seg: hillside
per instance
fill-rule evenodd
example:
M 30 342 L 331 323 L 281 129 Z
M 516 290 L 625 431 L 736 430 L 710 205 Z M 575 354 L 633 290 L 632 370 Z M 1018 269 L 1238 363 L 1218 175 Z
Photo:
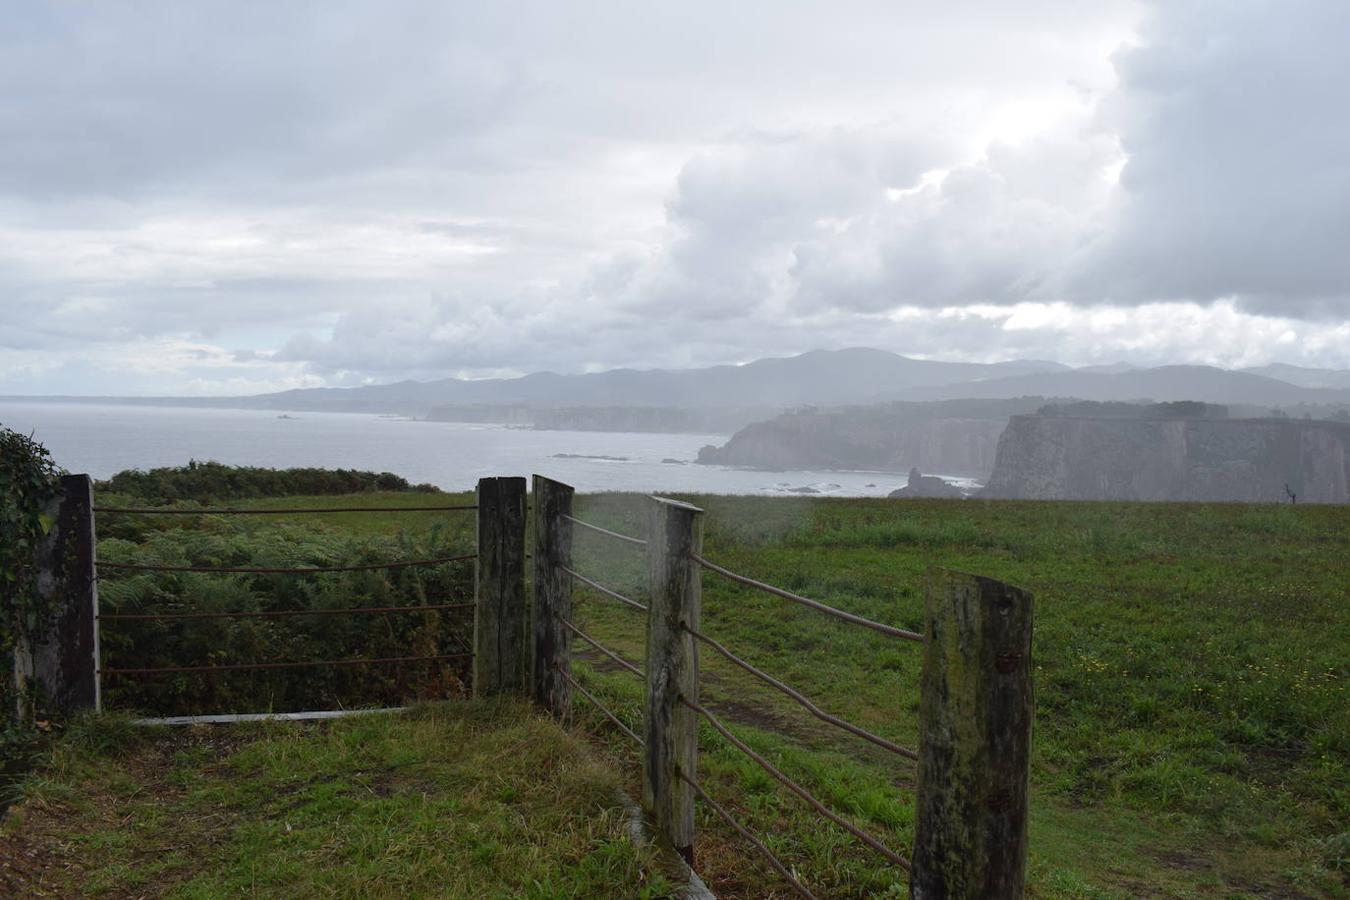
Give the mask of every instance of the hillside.
M 905 388 L 891 394 L 895 399 L 934 400 L 965 398 L 994 398 L 1036 395 L 1051 397 L 1072 397 L 1096 401 L 1175 401 L 1190 400 L 1224 404 L 1252 404 L 1272 406 L 1296 404 L 1350 404 L 1350 389 L 1299 386 L 1269 376 L 1205 366 L 1162 366 L 1156 368 L 1119 371 L 1094 371 L 1080 370 L 1023 374 L 970 383 Z
M 447 421 L 488 422 L 546 428 L 649 431 L 727 432 L 802 406 L 829 407 L 903 401 L 1016 398 L 1029 396 L 1072 397 L 1095 401 L 1192 400 L 1246 407 L 1245 414 L 1264 414 L 1273 407 L 1296 408 L 1322 416 L 1350 406 L 1350 371 L 1275 365 L 1241 372 L 1200 365 L 1139 368 L 1124 363 L 1075 369 L 1053 362 L 1024 360 L 987 364 L 914 359 L 875 349 L 857 348 L 833 351 L 812 351 L 791 357 L 762 359 L 744 364 L 685 369 L 624 369 L 578 374 L 535 373 L 516 378 L 412 380 L 347 388 L 316 388 L 237 397 L 36 397 L 3 399 L 301 411 L 394 414 Z
M 951 363 L 912 359 L 883 351 L 859 348 L 835 351 L 813 351 L 792 357 L 763 359 L 744 364 L 682 370 L 649 370 L 619 369 L 595 373 L 563 375 L 544 372 L 511 379 L 460 380 L 450 379 L 423 383 L 411 382 L 346 389 L 299 390 L 248 398 L 249 404 L 279 409 L 341 409 L 367 411 L 397 411 L 423 414 L 433 406 L 457 404 L 555 406 L 637 406 L 691 409 L 739 407 L 790 407 L 803 404 L 834 404 L 871 399 L 888 390 L 967 381 L 1062 368 L 1056 364 L 1024 361 L 992 364 Z
M 429 421 L 503 424 L 540 430 L 718 434 L 732 432 L 748 423 L 773 416 L 777 410 L 764 407 L 746 409 L 733 407 L 705 409 L 635 406 L 582 406 L 552 407 L 521 405 L 483 405 L 448 405 L 432 407 L 425 418 Z
M 1029 897 L 1341 896 L 1350 765 L 1344 649 L 1350 637 L 1344 568 L 1350 507 L 1309 506 L 785 499 L 681 496 L 705 509 L 707 558 L 878 621 L 912 628 L 922 620 L 924 572 L 935 565 L 980 572 L 1032 590 L 1036 598 L 1036 715 Z M 611 799 L 587 787 L 635 783 L 641 757 L 587 701 L 574 704 L 577 741 L 508 705 L 489 708 L 453 699 L 399 718 L 363 718 L 344 725 L 186 732 L 179 743 L 120 745 L 105 733 L 69 730 L 50 764 L 24 786 L 25 801 L 0 834 L 0 882 L 19 865 L 58 895 L 195 896 L 218 884 L 294 896 L 398 888 L 411 897 L 472 878 L 498 896 L 634 896 L 633 880 L 649 870 L 615 831 Z M 922 653 L 707 574 L 703 594 L 704 630 L 830 711 L 904 745 L 914 740 Z M 808 717 L 791 701 L 711 652 L 703 658 L 702 702 L 722 716 L 738 736 L 887 842 L 903 848 L 912 836 L 912 768 Z M 700 736 L 701 781 L 749 827 L 764 835 L 821 896 L 882 897 L 902 878 L 773 782 L 717 734 Z M 419 548 L 454 519 L 374 512 L 239 525 L 257 539 L 246 543 L 214 517 L 145 523 L 163 530 L 159 545 L 130 530 L 100 532 L 100 557 L 177 558 L 228 537 L 235 562 L 274 560 L 283 538 L 324 538 L 330 548 L 407 535 Z M 727 825 L 704 809 L 698 819 L 697 866 L 719 897 L 785 897 L 784 884 Z M 143 578 L 148 589 L 179 594 L 184 610 L 237 606 L 291 583 L 268 576 L 179 576 L 168 573 Z M 580 628 L 631 660 L 643 660 L 643 618 L 578 584 L 574 609 Z M 576 644 L 578 678 L 631 726 L 641 721 L 643 682 Z M 648 573 L 641 554 L 621 555 L 598 536 L 577 538 L 577 567 L 639 598 Z M 645 533 L 646 501 L 630 494 L 578 497 L 578 517 L 629 534 Z M 210 621 L 174 628 L 151 649 L 204 652 L 280 654 L 219 636 Z M 292 506 L 426 504 L 430 497 L 366 494 L 286 500 Z M 384 629 L 342 631 L 353 655 Z M 313 634 L 318 624 L 287 619 L 267 632 Z M 354 594 L 379 587 L 363 576 L 333 580 Z M 182 693 L 190 684 L 174 679 L 165 690 Z
M 1249 373 L 1273 378 L 1300 386 L 1313 388 L 1350 389 L 1350 371 L 1345 370 L 1303 367 L 1276 363 L 1259 367 L 1251 367 L 1240 370 Z
M 863 403 L 900 388 L 940 385 L 1067 368 L 1054 362 L 1018 361 L 989 364 L 947 362 L 913 359 L 880 350 L 856 348 L 834 351 L 812 351 L 791 357 L 762 359 L 744 364 L 687 369 L 620 369 L 582 374 L 535 373 L 516 378 L 471 380 L 451 378 L 427 382 L 408 381 L 348 388 L 313 388 L 250 396 L 207 398 L 95 398 L 119 402 L 311 411 L 384 412 L 424 416 L 435 406 L 610 407 L 645 407 L 675 409 L 784 409 L 807 404 Z M 89 397 L 54 397 L 43 399 L 88 401 Z

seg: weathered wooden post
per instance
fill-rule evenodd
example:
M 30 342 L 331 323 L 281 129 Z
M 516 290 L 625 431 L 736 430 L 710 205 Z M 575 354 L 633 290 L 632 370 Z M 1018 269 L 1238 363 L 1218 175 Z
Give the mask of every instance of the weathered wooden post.
M 1032 654 L 1033 602 L 1030 593 L 987 578 L 934 568 L 929 574 L 925 605 L 926 648 L 921 684 L 918 788 L 911 896 L 920 900 L 968 898 L 1020 898 L 1023 893 L 1027 848 L 1027 798 L 1033 713 Z
M 27 707 L 28 685 L 36 686 L 40 712 L 68 712 L 79 709 L 101 709 L 99 642 L 92 479 L 87 475 L 68 475 L 61 478 L 60 491 L 45 511 L 53 520 L 52 528 L 36 549 L 37 574 L 36 587 L 47 614 L 14 650 L 15 680 L 20 700 L 19 716 L 25 719 L 34 712 Z
M 572 522 L 567 517 L 571 516 L 574 489 L 570 486 L 536 474 L 533 478 L 533 502 L 534 512 L 532 633 L 533 643 L 531 684 L 534 700 L 560 721 L 567 716 L 571 702 L 571 688 L 562 673 L 570 674 L 570 633 L 564 624 L 572 617 L 572 578 L 560 566 L 572 567 Z
M 666 498 L 652 497 L 648 550 L 650 597 L 647 630 L 647 674 L 643 770 L 643 802 L 653 818 L 658 832 L 686 861 L 693 865 L 694 815 L 694 791 L 677 773 L 692 779 L 696 778 L 698 715 L 681 702 L 682 697 L 695 704 L 700 701 L 697 643 L 684 627 L 699 628 L 701 596 L 701 571 L 690 555 L 702 551 L 702 509 Z
M 479 479 L 477 490 L 477 556 L 475 564 L 475 609 L 473 683 L 474 695 L 479 697 L 508 692 L 526 693 L 529 665 L 528 613 L 526 606 L 524 571 L 524 544 L 526 509 L 526 483 L 524 477 L 496 477 Z

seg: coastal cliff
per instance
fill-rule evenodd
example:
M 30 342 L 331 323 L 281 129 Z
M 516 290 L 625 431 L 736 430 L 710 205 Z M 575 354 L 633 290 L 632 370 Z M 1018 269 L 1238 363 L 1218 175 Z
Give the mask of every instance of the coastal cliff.
M 980 497 L 1020 499 L 1289 502 L 1350 503 L 1350 425 L 1327 421 L 1279 419 L 1226 419 L 1183 417 L 1134 418 L 1045 415 L 1014 415 L 998 443 L 994 471 Z
M 915 467 L 925 471 L 985 478 L 993 468 L 998 440 L 1011 414 L 1033 411 L 1046 402 L 1041 397 L 1015 400 L 979 401 L 951 401 L 935 403 L 891 403 L 872 406 L 798 410 L 739 430 L 723 447 L 704 447 L 696 460 L 700 463 L 768 469 L 832 469 L 902 471 Z

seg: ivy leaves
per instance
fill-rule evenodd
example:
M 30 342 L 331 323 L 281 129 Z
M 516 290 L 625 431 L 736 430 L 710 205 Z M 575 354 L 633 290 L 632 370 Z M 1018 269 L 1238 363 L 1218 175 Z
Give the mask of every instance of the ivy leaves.
M 35 587 L 36 565 L 34 555 L 39 543 L 54 527 L 54 518 L 44 510 L 57 490 L 57 479 L 61 472 L 46 449 L 30 437 L 0 426 L 0 656 L 7 655 L 19 635 L 40 620 L 42 612 Z M 8 688 L 8 684 L 0 684 L 0 697 Z

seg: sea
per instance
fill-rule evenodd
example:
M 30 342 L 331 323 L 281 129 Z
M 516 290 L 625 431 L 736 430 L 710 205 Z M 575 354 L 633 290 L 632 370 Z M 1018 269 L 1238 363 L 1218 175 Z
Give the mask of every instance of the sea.
M 371 414 L 303 412 L 0 400 L 0 425 L 35 437 L 66 471 L 105 478 L 121 470 L 183 465 L 192 460 L 277 468 L 296 467 L 343 468 L 393 472 L 415 483 L 431 483 L 450 491 L 470 490 L 480 476 L 541 474 L 572 485 L 580 492 L 622 491 L 751 495 L 884 496 L 905 483 L 905 473 L 821 470 L 771 471 L 694 464 L 700 447 L 726 442 L 728 435 L 536 430 L 495 425 L 437 422 Z M 969 479 L 952 478 L 953 483 L 970 484 Z

